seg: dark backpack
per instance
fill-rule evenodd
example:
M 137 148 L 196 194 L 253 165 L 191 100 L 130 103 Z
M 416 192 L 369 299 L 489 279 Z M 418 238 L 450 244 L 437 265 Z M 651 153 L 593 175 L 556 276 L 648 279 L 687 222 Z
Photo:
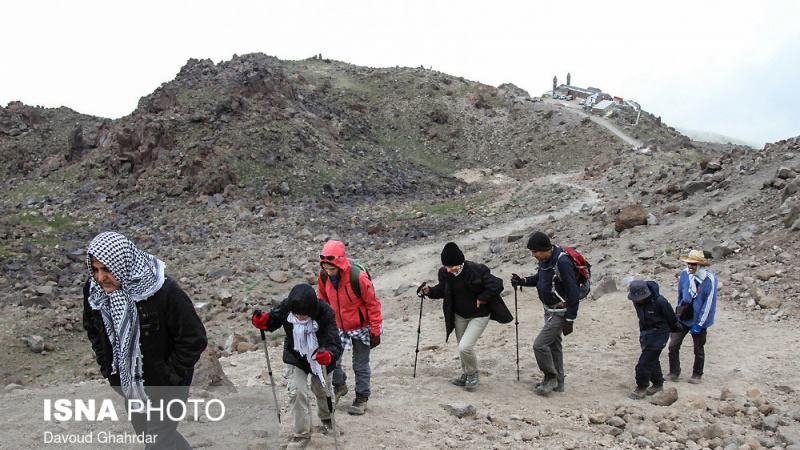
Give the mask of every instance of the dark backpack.
M 559 256 L 559 259 L 566 255 L 571 258 L 575 267 L 575 273 L 578 285 L 579 295 L 579 300 L 584 299 L 590 293 L 591 277 L 591 266 L 582 255 L 573 248 L 566 246 L 561 246 L 562 252 Z M 559 273 L 557 263 L 555 266 L 555 276 L 552 283 L 555 283 L 555 278 L 561 279 Z M 555 286 L 553 286 L 553 292 L 555 292 Z
M 365 272 L 371 281 L 371 276 L 366 266 L 361 263 L 352 260 L 348 258 L 348 260 L 351 266 L 350 271 L 350 283 L 352 291 L 356 294 L 357 297 L 361 298 L 361 292 L 359 280 L 359 275 L 361 271 Z M 323 283 L 326 283 L 328 279 L 328 273 L 324 270 L 320 269 L 320 276 Z

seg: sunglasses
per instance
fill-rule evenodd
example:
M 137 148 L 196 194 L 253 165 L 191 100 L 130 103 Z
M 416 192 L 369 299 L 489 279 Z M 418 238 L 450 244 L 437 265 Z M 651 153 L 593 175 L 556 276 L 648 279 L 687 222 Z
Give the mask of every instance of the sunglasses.
M 318 258 L 322 261 L 332 261 L 340 257 L 341 256 L 324 255 L 320 254 Z
M 693 267 L 697 267 L 699 265 L 696 263 L 687 263 L 687 266 Z

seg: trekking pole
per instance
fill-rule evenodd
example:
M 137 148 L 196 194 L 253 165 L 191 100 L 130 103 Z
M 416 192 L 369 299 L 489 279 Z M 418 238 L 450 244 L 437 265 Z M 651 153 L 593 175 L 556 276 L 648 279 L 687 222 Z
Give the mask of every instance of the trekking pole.
M 413 378 L 415 378 L 416 373 L 417 361 L 419 350 L 419 344 L 421 332 L 422 311 L 425 294 L 422 293 L 422 289 L 426 284 L 428 282 L 423 282 L 417 290 L 417 294 L 420 298 L 420 303 L 419 318 L 417 334 L 418 333 L 416 344 L 415 353 L 415 359 L 413 373 Z
M 332 371 L 328 372 L 326 367 L 323 365 L 323 369 L 326 373 L 325 378 L 329 389 L 327 397 L 327 405 L 329 409 L 332 428 L 332 432 L 334 436 L 335 449 L 339 450 L 338 430 L 336 424 L 335 417 L 335 394 L 334 387 L 332 381 Z M 318 352 L 321 350 L 324 351 L 325 349 L 321 346 Z
M 272 387 L 272 391 L 278 420 L 281 424 L 281 419 L 280 408 L 277 397 L 275 385 L 273 377 L 266 339 L 265 330 L 260 329 L 261 337 L 264 348 L 265 356 L 267 364 L 269 377 L 270 377 L 270 383 Z M 260 317 L 262 313 L 260 310 L 255 310 L 253 314 L 257 317 Z
M 517 288 L 515 285 L 514 289 L 515 297 L 514 295 L 515 303 L 515 325 L 516 347 L 516 356 L 517 376 L 517 380 L 520 381 L 519 357 L 519 336 L 518 327 L 519 323 L 518 318 L 518 307 L 517 292 Z

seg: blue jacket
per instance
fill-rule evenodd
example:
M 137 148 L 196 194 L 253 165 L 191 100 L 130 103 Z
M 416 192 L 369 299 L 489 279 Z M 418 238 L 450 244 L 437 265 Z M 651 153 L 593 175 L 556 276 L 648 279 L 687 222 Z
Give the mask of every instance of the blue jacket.
M 692 297 L 690 290 L 690 276 L 686 268 L 681 273 L 679 278 L 678 295 L 678 301 L 677 306 L 691 302 L 695 314 L 691 320 L 681 320 L 682 323 L 688 327 L 698 324 L 703 328 L 708 328 L 714 324 L 717 296 L 717 291 L 718 281 L 716 275 L 706 268 L 707 276 L 699 286 L 697 290 L 696 296 Z
M 536 286 L 539 298 L 546 307 L 551 308 L 563 300 L 566 304 L 566 312 L 564 317 L 570 322 L 576 319 L 579 306 L 579 293 L 574 264 L 570 257 L 558 258 L 563 251 L 560 246 L 554 246 L 554 251 L 549 259 L 538 262 L 538 269 L 537 274 L 524 278 L 524 286 Z M 554 281 L 556 264 L 561 278 Z

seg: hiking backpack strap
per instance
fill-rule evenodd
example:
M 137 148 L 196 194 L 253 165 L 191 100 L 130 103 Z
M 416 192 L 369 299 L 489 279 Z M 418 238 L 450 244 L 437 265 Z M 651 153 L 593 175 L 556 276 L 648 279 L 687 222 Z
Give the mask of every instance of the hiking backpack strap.
M 359 280 L 359 276 L 361 272 L 361 270 L 356 264 L 351 261 L 350 272 L 350 284 L 352 290 L 358 298 L 361 298 L 361 292 Z M 323 283 L 327 282 L 329 277 L 326 271 L 320 268 L 320 277 Z

